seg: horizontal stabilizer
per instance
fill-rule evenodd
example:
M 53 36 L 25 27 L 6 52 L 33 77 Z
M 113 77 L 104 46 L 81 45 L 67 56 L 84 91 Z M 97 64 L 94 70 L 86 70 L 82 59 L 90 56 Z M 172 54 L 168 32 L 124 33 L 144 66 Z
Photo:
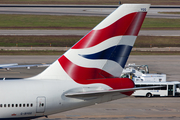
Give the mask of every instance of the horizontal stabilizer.
M 14 68 L 24 68 L 37 67 L 46 67 L 52 65 L 50 64 L 39 64 L 25 65 L 11 64 L 7 64 L 3 66 L 0 65 L 0 69 Z
M 64 95 L 67 97 L 81 97 L 90 96 L 101 95 L 113 93 L 119 92 L 124 93 L 122 92 L 127 92 L 132 91 L 145 89 L 156 88 L 163 87 L 161 86 L 151 86 L 147 87 L 138 87 L 123 89 L 109 90 L 94 91 L 90 92 L 84 92 L 72 93 L 68 93 Z

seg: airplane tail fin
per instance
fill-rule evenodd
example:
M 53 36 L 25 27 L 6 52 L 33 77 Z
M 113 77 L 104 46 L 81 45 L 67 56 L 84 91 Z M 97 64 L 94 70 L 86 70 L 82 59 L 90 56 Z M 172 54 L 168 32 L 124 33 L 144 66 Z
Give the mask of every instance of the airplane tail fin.
M 104 78 L 109 78 L 120 77 L 121 74 L 135 41 L 140 29 L 145 17 L 150 5 L 148 4 L 124 4 L 119 6 L 116 10 L 107 17 L 93 29 L 78 42 L 70 49 L 63 55 L 59 58 L 50 66 L 44 71 L 38 75 L 32 78 L 41 79 L 63 79 L 84 80 Z

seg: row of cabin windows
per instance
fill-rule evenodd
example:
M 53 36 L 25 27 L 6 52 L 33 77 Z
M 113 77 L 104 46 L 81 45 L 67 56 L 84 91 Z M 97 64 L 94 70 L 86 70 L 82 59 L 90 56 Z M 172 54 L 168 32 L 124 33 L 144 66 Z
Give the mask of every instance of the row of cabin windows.
M 33 107 L 33 106 L 32 102 L 31 104 L 0 104 L 0 108 L 5 107 Z

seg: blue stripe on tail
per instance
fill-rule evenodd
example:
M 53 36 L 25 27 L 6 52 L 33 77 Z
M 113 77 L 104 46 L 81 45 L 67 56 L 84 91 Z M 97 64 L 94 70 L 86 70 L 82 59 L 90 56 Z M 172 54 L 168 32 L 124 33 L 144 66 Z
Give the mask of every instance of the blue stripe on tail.
M 79 55 L 81 56 L 88 59 L 106 59 L 114 61 L 120 64 L 122 68 L 123 66 L 123 69 L 125 65 L 127 60 L 132 48 L 132 46 L 122 45 L 116 45 L 118 46 L 114 46 L 104 50 L 97 53 L 86 55 Z

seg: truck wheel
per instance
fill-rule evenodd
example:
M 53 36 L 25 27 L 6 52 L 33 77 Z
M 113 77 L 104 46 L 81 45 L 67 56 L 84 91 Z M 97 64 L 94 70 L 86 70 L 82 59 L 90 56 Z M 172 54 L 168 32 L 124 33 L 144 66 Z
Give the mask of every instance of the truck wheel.
M 153 96 L 152 95 L 151 93 L 147 93 L 146 96 L 147 97 L 149 98 Z

